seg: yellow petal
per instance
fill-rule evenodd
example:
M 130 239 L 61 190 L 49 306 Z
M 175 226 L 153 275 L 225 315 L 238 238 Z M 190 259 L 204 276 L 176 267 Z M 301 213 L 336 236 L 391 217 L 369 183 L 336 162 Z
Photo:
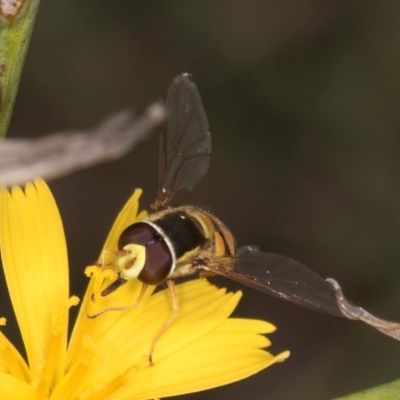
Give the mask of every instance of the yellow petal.
M 90 358 L 90 363 L 79 381 L 81 386 L 72 395 L 77 396 L 82 393 L 91 393 L 93 399 L 103 398 L 107 395 L 114 399 L 146 399 L 196 391 L 221 385 L 241 379 L 287 357 L 288 353 L 283 353 L 276 357 L 259 349 L 270 345 L 270 341 L 259 333 L 271 332 L 275 329 L 271 324 L 261 321 L 227 319 L 241 298 L 241 293 L 226 293 L 225 289 L 218 289 L 204 280 L 199 279 L 177 286 L 177 295 L 179 303 L 178 314 L 170 326 L 157 342 L 153 356 L 155 367 L 149 366 L 149 354 L 154 338 L 170 317 L 172 310 L 170 294 L 166 289 L 154 295 L 137 309 L 118 313 L 119 319 L 108 319 L 111 313 L 100 316 L 97 320 L 96 329 L 92 330 L 93 350 L 98 356 Z
M 26 382 L 6 373 L 0 372 L 0 391 L 2 400 L 36 400 L 36 399 L 30 387 Z
M 139 200 L 142 193 L 142 189 L 136 189 L 132 195 L 124 206 L 122 210 L 118 215 L 114 223 L 104 244 L 103 250 L 104 249 L 116 250 L 117 248 L 119 237 L 123 230 L 130 225 L 138 221 Z
M 21 355 L 18 351 L 6 337 L 1 331 L 0 333 L 0 371 L 8 373 L 22 380 L 29 382 L 30 380 L 30 373 L 25 361 Z
M 2 189 L 0 200 L 0 245 L 2 252 L 2 259 L 8 288 L 27 352 L 32 378 L 37 374 L 40 363 L 47 355 L 47 346 L 51 333 L 51 317 L 53 312 L 60 308 L 65 308 L 68 301 L 68 264 L 65 240 L 61 219 L 53 197 L 46 184 L 38 179 L 34 184 L 27 184 L 24 192 L 18 187 L 13 188 L 11 195 L 6 189 Z M 55 355 L 58 359 L 58 368 L 60 372 L 64 367 L 66 340 L 66 325 L 63 329 L 63 342 L 59 347 L 59 354 Z
M 89 284 L 81 306 L 73 332 L 68 350 L 68 370 L 76 362 L 80 360 L 85 351 L 82 340 L 84 336 L 91 333 L 97 327 L 97 320 L 92 320 L 87 317 L 88 312 L 93 309 L 92 299 L 93 289 L 93 278 Z M 102 250 L 109 250 L 113 251 L 117 250 L 119 237 L 124 229 L 128 226 L 142 219 L 146 216 L 146 212 L 141 212 L 138 216 L 139 203 L 139 199 L 142 193 L 142 189 L 136 189 L 133 194 L 127 202 L 115 221 Z M 139 295 L 141 287 L 141 283 L 135 280 L 127 283 L 108 297 L 102 299 L 101 307 L 106 308 L 110 306 L 127 306 L 133 304 Z M 109 313 L 107 318 L 112 324 L 114 320 L 120 318 L 119 313 Z M 106 262 L 112 262 L 112 255 L 106 255 Z M 150 289 L 147 297 L 152 293 Z
M 273 364 L 284 360 L 289 356 L 289 352 L 284 352 L 276 356 L 257 348 L 260 344 L 264 346 L 262 332 L 245 329 L 247 321 L 240 320 L 240 327 L 236 319 L 228 319 L 208 335 L 203 337 L 191 346 L 186 347 L 179 351 L 169 358 L 162 360 L 155 366 L 153 371 L 149 368 L 139 371 L 136 376 L 107 400 L 125 400 L 160 398 L 179 395 L 208 389 L 234 382 L 252 375 Z M 235 329 L 240 329 L 243 334 L 237 335 Z

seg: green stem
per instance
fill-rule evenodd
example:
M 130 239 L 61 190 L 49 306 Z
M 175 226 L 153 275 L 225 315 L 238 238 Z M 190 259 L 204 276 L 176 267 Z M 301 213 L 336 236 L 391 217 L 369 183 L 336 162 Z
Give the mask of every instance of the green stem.
M 37 12 L 40 0 L 18 0 L 14 1 L 3 1 L 0 6 L 0 139 L 6 136 L 12 113 L 17 93 L 22 70 Z M 9 2 L 9 7 L 6 6 Z

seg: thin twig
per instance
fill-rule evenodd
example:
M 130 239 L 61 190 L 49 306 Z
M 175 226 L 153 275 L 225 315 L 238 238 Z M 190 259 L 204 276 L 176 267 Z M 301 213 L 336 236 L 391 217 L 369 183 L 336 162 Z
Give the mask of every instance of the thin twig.
M 133 148 L 153 130 L 161 125 L 165 118 L 165 107 L 160 103 L 155 103 L 147 109 L 142 117 L 134 119 L 129 112 L 122 112 L 107 119 L 95 128 L 85 131 L 73 131 L 55 134 L 31 140 L 27 139 L 3 139 L 0 143 L 0 186 L 20 185 L 37 177 L 41 177 L 48 180 L 53 179 L 92 165 L 121 157 Z

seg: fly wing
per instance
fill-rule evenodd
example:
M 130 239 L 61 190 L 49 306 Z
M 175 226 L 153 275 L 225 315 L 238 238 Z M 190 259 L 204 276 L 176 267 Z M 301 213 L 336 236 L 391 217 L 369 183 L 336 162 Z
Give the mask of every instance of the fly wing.
M 204 269 L 229 278 L 274 296 L 290 301 L 307 308 L 317 311 L 343 317 L 337 302 L 335 290 L 331 284 L 304 265 L 290 258 L 280 255 L 272 253 L 264 253 L 253 247 L 245 247 L 238 250 L 237 259 L 231 261 L 230 263 L 225 260 L 210 262 Z
M 207 172 L 210 164 L 211 138 L 207 117 L 196 85 L 191 80 L 189 74 L 182 74 L 173 81 L 169 89 L 167 97 L 167 114 L 166 123 L 160 134 L 160 166 L 157 198 L 155 206 L 157 210 L 167 207 L 178 190 L 183 189 L 192 190 L 194 187 Z

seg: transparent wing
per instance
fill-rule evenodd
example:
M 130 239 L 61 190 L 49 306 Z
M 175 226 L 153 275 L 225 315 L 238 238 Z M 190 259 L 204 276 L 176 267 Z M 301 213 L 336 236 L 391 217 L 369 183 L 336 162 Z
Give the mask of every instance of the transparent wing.
M 166 207 L 178 190 L 183 188 L 191 191 L 194 187 L 207 172 L 210 164 L 211 138 L 208 122 L 197 87 L 188 74 L 182 74 L 173 81 L 169 89 L 167 97 L 167 114 L 166 123 L 160 134 L 160 164 L 158 190 L 155 208 L 161 209 Z
M 272 253 L 265 253 L 260 251 L 254 247 L 244 247 L 239 250 L 236 260 L 218 260 L 207 264 L 203 269 L 229 278 L 274 296 L 285 299 L 307 308 L 317 311 L 343 317 L 337 302 L 335 290 L 331 284 L 319 276 L 310 269 L 298 262 L 290 258 Z

